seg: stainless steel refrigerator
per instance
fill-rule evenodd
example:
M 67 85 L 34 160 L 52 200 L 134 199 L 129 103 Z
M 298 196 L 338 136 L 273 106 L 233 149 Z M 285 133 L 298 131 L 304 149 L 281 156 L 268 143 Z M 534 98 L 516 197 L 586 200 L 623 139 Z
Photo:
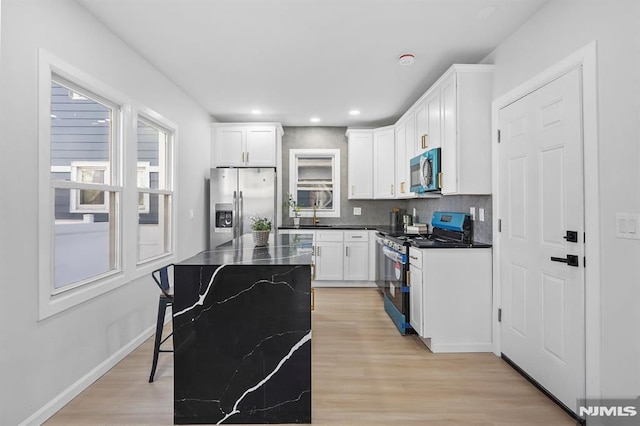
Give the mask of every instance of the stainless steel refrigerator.
M 210 230 L 209 247 L 214 248 L 218 245 L 237 240 L 240 236 L 251 232 L 251 217 L 266 217 L 272 220 L 272 229 L 275 229 L 276 203 L 276 172 L 274 168 L 213 168 L 210 172 Z

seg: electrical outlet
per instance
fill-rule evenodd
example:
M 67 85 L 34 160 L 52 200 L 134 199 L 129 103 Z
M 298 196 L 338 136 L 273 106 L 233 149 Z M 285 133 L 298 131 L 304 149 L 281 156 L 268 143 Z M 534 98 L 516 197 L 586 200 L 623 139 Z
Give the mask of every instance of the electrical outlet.
M 470 207 L 470 211 L 471 219 L 474 220 L 475 220 L 475 216 L 476 210 L 475 212 L 475 207 Z
M 484 222 L 485 220 L 485 209 L 481 208 L 480 207 L 478 211 L 479 213 L 479 221 Z
M 361 207 L 354 207 L 353 210 L 353 215 L 361 215 Z
M 615 215 L 616 231 L 616 237 L 626 239 L 640 239 L 640 231 L 639 227 L 640 221 L 640 215 L 636 214 L 622 213 L 618 213 Z

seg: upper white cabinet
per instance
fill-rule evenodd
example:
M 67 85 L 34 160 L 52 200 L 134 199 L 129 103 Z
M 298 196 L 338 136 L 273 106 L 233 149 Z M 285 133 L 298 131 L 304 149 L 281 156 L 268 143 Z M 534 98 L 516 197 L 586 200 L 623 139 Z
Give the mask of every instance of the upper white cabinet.
M 347 131 L 348 143 L 348 199 L 373 199 L 373 130 L 350 130 Z
M 242 124 L 214 123 L 212 127 L 213 131 L 212 160 L 212 167 L 277 167 L 277 152 L 278 142 L 282 136 L 282 128 L 279 124 L 265 123 L 256 124 L 252 123 Z
M 376 129 L 373 134 L 373 191 L 373 199 L 391 199 L 395 198 L 395 142 L 394 127 L 390 126 L 380 129 Z
M 424 147 L 423 149 L 429 149 L 441 147 L 442 133 L 441 122 L 442 118 L 441 101 L 441 94 L 440 90 L 433 90 L 427 97 L 425 102 L 426 106 L 427 122 L 427 132 L 421 141 Z
M 441 144 L 442 194 L 491 194 L 491 103 L 492 65 L 454 65 L 443 77 L 438 87 L 441 95 L 442 109 L 442 139 Z
M 408 198 L 417 196 L 410 192 L 409 160 L 429 149 L 441 148 L 442 194 L 491 194 L 491 90 L 493 65 L 465 65 L 455 64 L 406 112 L 396 125 L 372 130 L 349 129 L 349 198 L 376 199 Z M 369 182 L 373 182 L 370 196 L 369 187 Z M 372 145 L 372 154 L 366 149 Z
M 396 161 L 395 168 L 395 189 L 396 199 L 409 198 L 415 196 L 410 191 L 410 178 L 409 159 L 413 157 L 414 153 L 415 135 L 415 121 L 413 115 L 410 118 L 401 122 L 396 125 L 395 130 Z

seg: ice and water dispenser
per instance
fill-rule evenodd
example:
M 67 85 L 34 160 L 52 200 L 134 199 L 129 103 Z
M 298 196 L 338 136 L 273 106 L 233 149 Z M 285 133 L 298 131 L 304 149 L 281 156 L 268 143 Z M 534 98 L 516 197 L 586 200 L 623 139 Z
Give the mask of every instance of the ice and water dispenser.
M 215 223 L 214 232 L 232 232 L 233 224 L 233 205 L 230 203 L 215 203 Z

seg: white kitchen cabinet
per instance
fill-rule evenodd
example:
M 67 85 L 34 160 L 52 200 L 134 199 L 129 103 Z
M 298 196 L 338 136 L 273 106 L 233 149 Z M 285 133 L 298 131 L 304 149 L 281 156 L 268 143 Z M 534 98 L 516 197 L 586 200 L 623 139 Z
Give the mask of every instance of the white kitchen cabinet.
M 413 114 L 409 114 L 404 122 L 396 127 L 396 198 L 401 199 L 412 198 L 416 195 L 410 191 L 411 184 L 410 179 L 410 161 L 415 155 L 415 146 L 416 132 L 415 117 Z
M 282 127 L 278 124 L 238 124 L 230 125 L 226 123 L 213 123 L 212 167 L 277 167 L 277 151 L 278 143 L 282 136 Z
M 408 154 L 409 151 L 413 152 L 413 141 L 406 137 L 408 133 L 407 128 L 411 123 L 403 122 L 396 125 L 395 130 L 396 161 L 395 168 L 395 188 L 396 198 L 400 199 L 413 197 L 413 193 L 410 192 L 410 183 L 409 179 L 410 175 L 409 166 L 410 154 Z
M 420 249 L 410 248 L 410 271 L 409 275 L 410 301 L 410 323 L 411 325 L 419 336 L 424 336 L 423 327 L 423 281 L 422 258 L 422 253 Z
M 411 313 L 411 321 L 418 321 L 418 317 L 422 313 L 422 324 L 415 328 L 419 335 L 432 352 L 492 352 L 492 291 L 491 248 L 441 248 L 418 249 L 410 248 L 411 271 L 410 309 L 414 309 L 414 304 L 422 302 L 415 308 L 418 312 L 415 317 Z M 414 291 L 414 283 L 419 283 L 420 290 Z M 419 301 L 417 293 L 422 293 Z
M 391 126 L 375 130 L 373 136 L 374 143 L 373 156 L 373 199 L 393 199 L 395 196 L 395 153 L 394 128 Z
M 343 280 L 343 271 L 344 257 L 342 249 L 343 249 L 343 242 L 320 241 L 316 241 L 315 246 L 315 267 L 316 271 L 315 280 Z
M 407 184 L 410 189 L 410 180 L 409 161 L 418 154 L 416 143 L 416 123 L 414 114 L 408 114 L 405 124 L 405 128 L 406 158 L 405 165 L 407 172 Z
M 369 245 L 368 241 L 369 231 L 344 231 L 344 248 L 345 252 L 343 278 L 346 281 L 351 281 L 360 280 L 364 281 L 368 280 L 369 274 Z
M 428 119 L 426 102 L 424 100 L 420 100 L 415 107 L 415 111 L 413 115 L 415 120 L 415 130 L 414 148 L 415 156 L 419 155 L 427 149 L 425 144 L 428 131 Z
M 373 130 L 347 130 L 348 144 L 348 199 L 373 199 Z
M 441 106 L 441 91 L 437 89 L 431 92 L 427 97 L 425 103 L 426 103 L 427 117 L 427 133 L 424 139 L 424 149 L 431 149 L 441 147 L 442 124 L 441 121 L 442 117 Z
M 278 231 L 283 234 L 293 235 L 302 234 L 313 234 L 312 272 L 315 286 L 355 286 L 359 287 L 366 286 L 373 287 L 375 278 L 375 260 L 369 256 L 375 256 L 375 231 L 363 230 L 340 230 L 324 229 L 320 230 L 306 229 L 287 229 Z M 373 243 L 374 249 L 370 249 Z
M 442 143 L 441 148 L 442 194 L 491 194 L 491 101 L 492 65 L 453 65 L 438 84 L 442 101 Z

